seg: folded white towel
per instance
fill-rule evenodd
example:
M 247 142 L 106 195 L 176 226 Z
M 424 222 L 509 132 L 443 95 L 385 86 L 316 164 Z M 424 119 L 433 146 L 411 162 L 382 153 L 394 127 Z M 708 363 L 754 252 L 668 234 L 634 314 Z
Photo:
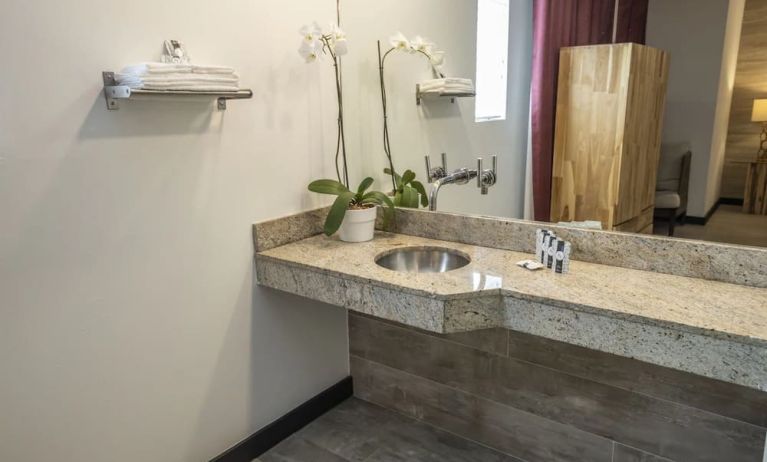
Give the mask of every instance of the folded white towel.
M 463 91 L 470 92 L 474 90 L 473 86 L 457 85 L 446 85 L 442 86 L 425 86 L 427 87 L 421 86 L 420 88 L 422 92 L 439 91 Z
M 469 87 L 473 87 L 473 82 L 471 79 L 461 78 L 445 77 L 447 78 L 433 79 L 421 82 L 421 87 L 433 87 L 449 85 L 461 85 Z
M 233 68 L 226 66 L 204 65 L 192 65 L 192 72 L 196 74 L 233 74 L 236 72 Z
M 446 94 L 459 94 L 474 93 L 474 87 L 454 86 L 448 86 L 450 87 L 426 88 L 427 89 L 421 88 L 420 91 L 421 93 Z
M 175 73 L 192 73 L 192 66 L 188 64 L 165 63 L 157 62 L 145 62 L 128 66 L 127 66 L 121 70 L 120 74 L 147 75 Z
M 118 84 L 124 85 L 146 83 L 157 83 L 162 84 L 166 83 L 170 84 L 177 83 L 181 83 L 185 84 L 192 83 L 220 83 L 237 85 L 239 82 L 239 77 L 235 74 L 228 75 L 218 74 L 190 74 L 170 73 L 168 74 L 151 74 L 142 76 L 130 74 L 116 74 L 115 79 Z
M 239 87 L 230 85 L 200 84 L 190 85 L 179 85 L 171 87 L 160 86 L 153 84 L 147 84 L 139 89 L 150 90 L 167 91 L 172 90 L 209 92 L 235 92 L 239 91 Z
M 474 87 L 471 79 L 459 78 L 442 78 L 438 79 L 434 79 L 422 82 L 419 85 L 421 93 L 425 93 L 445 95 L 453 94 L 474 93 Z

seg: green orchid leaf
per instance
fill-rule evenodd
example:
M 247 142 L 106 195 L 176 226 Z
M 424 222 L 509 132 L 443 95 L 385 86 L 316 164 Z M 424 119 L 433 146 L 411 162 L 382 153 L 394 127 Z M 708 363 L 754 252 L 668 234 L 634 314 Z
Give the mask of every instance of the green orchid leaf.
M 415 179 L 416 175 L 413 171 L 410 170 L 406 170 L 402 176 L 402 183 L 403 185 L 407 185 L 412 181 Z
M 371 177 L 367 177 L 361 182 L 358 188 L 357 193 L 358 196 L 362 196 L 365 192 L 372 184 L 375 180 Z
M 428 207 L 429 203 L 429 199 L 423 184 L 419 181 L 415 180 L 409 184 L 420 194 L 420 199 L 422 207 Z
M 401 206 L 402 204 L 402 198 L 403 200 L 402 192 L 398 191 L 397 191 L 394 196 L 393 202 L 395 205 L 396 206 Z
M 345 192 L 349 192 L 349 189 L 341 183 L 335 180 L 327 179 L 320 179 L 312 182 L 308 185 L 308 189 L 313 192 L 324 194 L 339 195 Z
M 400 175 L 395 172 L 392 175 L 392 170 L 388 167 L 384 169 L 384 173 L 391 176 L 393 175 L 394 177 L 396 186 L 398 190 L 401 188 L 402 182 L 402 178 Z
M 355 192 L 347 191 L 339 194 L 338 196 L 332 205 L 326 219 L 323 232 L 328 236 L 333 235 L 340 227 L 345 215 L 347 209 L 349 205 L 355 197 Z
M 411 208 L 415 208 L 415 209 L 419 208 L 419 196 L 420 196 L 417 190 L 411 186 L 409 186 L 409 188 L 411 192 L 411 199 L 409 204 Z
M 414 191 L 410 186 L 404 186 L 402 196 L 401 207 L 412 208 L 412 204 L 414 197 L 413 195 Z

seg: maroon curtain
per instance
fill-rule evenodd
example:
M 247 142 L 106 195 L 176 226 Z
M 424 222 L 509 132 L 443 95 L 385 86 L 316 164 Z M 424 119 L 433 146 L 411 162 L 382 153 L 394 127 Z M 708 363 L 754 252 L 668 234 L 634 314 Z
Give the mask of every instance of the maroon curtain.
M 535 0 L 533 15 L 533 46 L 531 98 L 532 169 L 534 212 L 535 220 L 550 221 L 551 181 L 559 53 L 561 47 L 595 44 L 611 43 L 613 39 L 613 23 L 617 16 L 618 22 L 615 29 L 617 42 L 631 41 L 644 44 L 648 0 Z M 618 2 L 618 15 L 614 9 Z
M 615 43 L 625 43 L 630 42 L 644 44 L 646 37 L 646 28 L 648 9 L 648 0 L 618 0 L 618 7 Z

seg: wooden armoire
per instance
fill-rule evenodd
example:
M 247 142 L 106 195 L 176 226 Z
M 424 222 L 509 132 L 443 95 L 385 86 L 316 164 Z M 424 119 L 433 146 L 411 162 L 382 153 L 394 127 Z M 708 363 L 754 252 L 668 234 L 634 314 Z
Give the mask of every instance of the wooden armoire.
M 652 233 L 656 177 L 665 104 L 669 58 L 666 52 L 651 47 L 630 43 L 562 48 L 560 61 L 552 175 L 551 218 L 553 222 L 594 220 L 601 221 L 604 230 Z

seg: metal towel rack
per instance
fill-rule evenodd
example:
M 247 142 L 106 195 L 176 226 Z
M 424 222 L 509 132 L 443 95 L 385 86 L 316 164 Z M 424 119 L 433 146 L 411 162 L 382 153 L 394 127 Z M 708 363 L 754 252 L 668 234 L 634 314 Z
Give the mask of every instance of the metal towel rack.
M 177 97 L 211 97 L 216 98 L 218 110 L 226 110 L 227 106 L 227 100 L 244 99 L 251 99 L 254 93 L 249 89 L 243 89 L 233 92 L 197 91 L 171 90 L 156 90 L 134 89 L 127 86 L 118 85 L 115 80 L 114 72 L 106 71 L 102 73 L 104 88 L 104 94 L 108 110 L 115 110 L 119 109 L 119 100 L 124 99 L 132 99 L 136 97 L 146 96 Z

